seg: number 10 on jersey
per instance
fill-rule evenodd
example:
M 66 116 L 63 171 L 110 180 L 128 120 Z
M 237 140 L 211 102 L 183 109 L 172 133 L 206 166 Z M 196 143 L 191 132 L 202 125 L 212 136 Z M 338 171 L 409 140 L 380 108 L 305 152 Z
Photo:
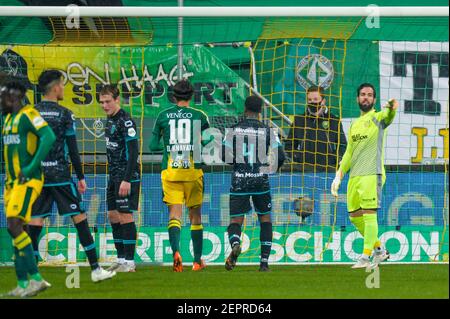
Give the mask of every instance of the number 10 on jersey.
M 169 120 L 170 132 L 170 138 L 169 142 L 171 145 L 176 144 L 190 144 L 191 142 L 191 120 L 189 119 L 179 119 L 178 121 L 174 119 L 170 119 L 172 120 Z

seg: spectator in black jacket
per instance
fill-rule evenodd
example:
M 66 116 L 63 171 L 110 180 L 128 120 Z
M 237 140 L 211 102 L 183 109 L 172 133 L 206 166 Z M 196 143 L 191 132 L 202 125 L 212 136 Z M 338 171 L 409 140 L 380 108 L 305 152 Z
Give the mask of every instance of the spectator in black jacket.
M 326 100 L 323 95 L 322 89 L 316 86 L 312 86 L 307 91 L 307 107 L 305 113 L 294 117 L 294 122 L 290 129 L 289 135 L 285 143 L 285 149 L 288 157 L 295 164 L 300 164 L 300 171 L 323 171 L 334 170 L 345 152 L 347 142 L 340 119 L 331 113 L 326 105 Z

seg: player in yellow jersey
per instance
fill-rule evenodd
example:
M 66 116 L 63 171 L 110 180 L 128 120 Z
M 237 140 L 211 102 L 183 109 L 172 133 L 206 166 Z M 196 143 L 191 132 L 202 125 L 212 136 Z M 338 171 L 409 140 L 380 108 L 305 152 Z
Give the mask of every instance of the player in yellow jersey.
M 195 142 L 201 140 L 201 132 L 209 128 L 209 121 L 207 115 L 199 110 L 189 107 L 190 101 L 194 92 L 192 85 L 186 79 L 176 83 L 173 90 L 177 105 L 163 111 L 159 114 L 154 127 L 150 150 L 155 151 L 161 150 L 159 142 L 162 136 L 164 144 L 164 151 L 161 174 L 163 193 L 163 200 L 169 208 L 169 223 L 168 227 L 169 237 L 174 259 L 173 270 L 180 273 L 183 269 L 180 251 L 180 235 L 181 227 L 182 207 L 184 203 L 189 209 L 189 215 L 191 223 L 191 236 L 193 243 L 194 258 L 193 271 L 203 270 L 205 265 L 202 259 L 203 228 L 201 220 L 201 207 L 203 199 L 203 173 L 200 162 L 193 160 L 200 144 Z
M 343 176 L 350 170 L 350 177 L 347 189 L 347 206 L 351 221 L 364 238 L 364 248 L 363 255 L 352 268 L 375 268 L 381 262 L 389 258 L 389 254 L 381 245 L 378 235 L 377 211 L 381 205 L 381 192 L 385 181 L 384 154 L 384 143 L 387 132 L 387 127 L 393 122 L 398 106 L 397 100 L 391 100 L 382 111 L 377 112 L 374 107 L 376 100 L 376 92 L 374 86 L 369 83 L 362 83 L 357 90 L 357 99 L 362 115 L 352 123 L 349 132 L 349 142 L 331 187 L 332 194 L 336 197 Z M 373 252 L 372 263 L 369 261 Z
M 51 286 L 43 279 L 38 270 L 32 247 L 32 241 L 23 228 L 30 222 L 32 205 L 41 192 L 43 185 L 43 174 L 41 168 L 41 161 L 45 159 L 55 140 L 55 135 L 38 111 L 30 105 L 25 105 L 24 101 L 26 89 L 23 85 L 17 82 L 8 82 L 0 87 L 0 106 L 4 118 L 2 131 L 6 177 L 4 193 L 4 201 L 8 230 L 13 240 L 15 254 L 14 261 L 18 282 L 18 286 L 7 294 L 11 296 L 18 297 L 28 297 L 33 296 Z

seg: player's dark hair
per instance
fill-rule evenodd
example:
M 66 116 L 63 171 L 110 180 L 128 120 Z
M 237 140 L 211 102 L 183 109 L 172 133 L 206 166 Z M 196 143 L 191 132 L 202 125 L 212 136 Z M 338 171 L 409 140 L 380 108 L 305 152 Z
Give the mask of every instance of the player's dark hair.
M 307 94 L 314 92 L 317 92 L 321 95 L 319 96 L 323 96 L 323 89 L 321 87 L 313 85 L 314 86 L 310 86 L 307 90 Z
M 359 96 L 362 89 L 367 87 L 372 88 L 373 92 L 373 95 L 375 99 L 376 97 L 376 90 L 374 86 L 372 84 L 368 83 L 364 83 L 360 85 L 357 89 L 357 96 Z
M 50 91 L 54 84 L 55 84 L 62 79 L 63 75 L 60 71 L 56 70 L 46 70 L 41 73 L 38 79 L 38 85 L 40 92 L 41 93 L 45 95 Z
M 182 80 L 177 82 L 173 88 L 173 96 L 175 97 L 176 101 L 189 101 L 192 97 L 194 93 L 194 89 L 191 83 L 187 80 Z
M 110 95 L 114 98 L 112 99 L 116 99 L 118 98 L 120 94 L 119 90 L 117 86 L 112 84 L 106 84 L 101 88 L 100 95 Z
M 255 95 L 253 95 L 248 97 L 247 97 L 245 101 L 245 110 L 248 111 L 255 113 L 261 113 L 263 102 L 263 100 L 259 97 Z
M 18 94 L 18 98 L 21 100 L 25 97 L 26 93 L 27 90 L 25 86 L 19 82 L 12 80 L 14 81 L 9 81 L 5 83 L 3 83 L 2 87 L 2 91 L 11 92 L 16 91 Z

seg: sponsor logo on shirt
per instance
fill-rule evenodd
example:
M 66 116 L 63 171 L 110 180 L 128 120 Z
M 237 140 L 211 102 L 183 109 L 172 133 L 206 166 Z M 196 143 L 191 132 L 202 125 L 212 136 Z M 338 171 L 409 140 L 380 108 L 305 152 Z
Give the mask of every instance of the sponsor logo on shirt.
M 236 177 L 241 178 L 259 178 L 264 176 L 264 173 L 244 173 L 246 174 L 236 172 L 235 175 Z
M 193 114 L 191 113 L 182 113 L 180 109 L 177 113 L 167 113 L 167 118 L 174 119 L 182 118 L 183 119 L 188 119 L 192 118 Z
M 20 136 L 17 134 L 12 134 L 10 135 L 4 135 L 3 137 L 3 141 L 4 145 L 16 145 L 20 144 Z
M 368 135 L 355 134 L 357 135 L 352 135 L 352 138 L 353 142 L 356 142 L 364 140 L 368 138 Z
M 42 161 L 41 164 L 44 167 L 54 167 L 58 166 L 58 161 Z
M 60 112 L 48 111 L 40 111 L 41 116 L 53 116 L 58 117 L 60 116 Z
M 114 142 L 110 142 L 108 137 L 107 139 L 106 137 L 106 146 L 109 148 L 116 148 L 120 145 L 118 143 Z

